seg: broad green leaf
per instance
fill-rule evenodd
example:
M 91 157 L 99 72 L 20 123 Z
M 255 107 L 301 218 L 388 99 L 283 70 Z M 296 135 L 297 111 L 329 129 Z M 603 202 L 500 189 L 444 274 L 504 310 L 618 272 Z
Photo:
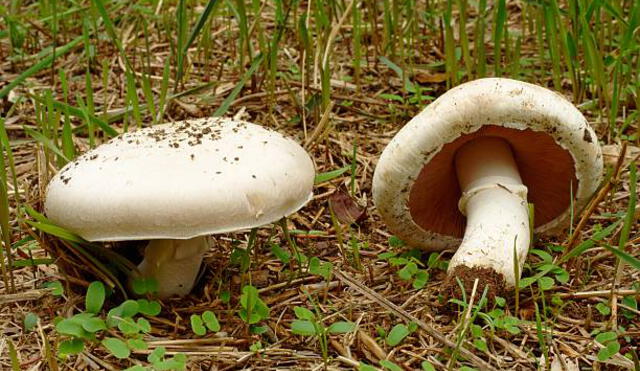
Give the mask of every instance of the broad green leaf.
M 134 316 L 139 313 L 139 306 L 137 301 L 129 299 L 122 303 L 120 306 L 122 309 L 121 316 L 124 317 L 130 317 Z
M 414 289 L 420 289 L 424 287 L 427 283 L 429 279 L 429 275 L 427 271 L 425 270 L 418 270 L 414 277 L 414 280 L 412 285 Z
M 546 291 L 547 290 L 551 289 L 554 285 L 555 282 L 553 278 L 549 277 L 542 277 L 538 280 L 538 284 L 541 289 Z
M 488 352 L 488 348 L 486 343 L 484 340 L 480 339 L 474 339 L 473 343 L 475 347 L 479 350 L 484 352 Z
M 253 312 L 249 313 L 246 309 L 241 309 L 239 312 L 239 316 L 240 316 L 242 320 L 248 324 L 255 324 L 261 321 L 261 316 L 257 313 Z
M 25 315 L 25 317 L 23 323 L 24 323 L 24 327 L 26 331 L 30 331 L 34 329 L 37 325 L 39 318 L 35 313 L 31 312 L 30 312 Z
M 159 302 L 155 301 L 149 301 L 145 299 L 139 299 L 137 300 L 138 306 L 138 310 L 141 314 L 149 316 L 157 316 L 161 311 L 161 307 Z
M 566 283 L 569 281 L 570 277 L 569 273 L 564 269 L 560 268 L 554 272 L 556 280 L 560 283 Z
M 148 320 L 144 318 L 138 318 L 136 322 L 137 325 L 142 332 L 149 333 L 151 330 L 151 326 Z
M 260 326 L 252 325 L 254 326 L 250 326 L 250 333 L 256 335 L 260 335 L 264 334 L 268 331 L 269 327 L 267 326 Z
M 322 277 L 327 280 L 330 279 L 333 266 L 330 262 L 325 262 L 316 257 L 312 257 L 309 261 L 309 272 L 313 274 L 318 275 Z
M 410 280 L 417 271 L 418 269 L 417 265 L 413 262 L 410 262 L 403 267 L 403 268 L 398 271 L 398 275 L 401 279 L 406 280 Z
M 119 321 L 117 325 L 117 326 L 120 331 L 125 335 L 131 335 L 138 334 L 141 330 L 135 321 L 130 317 L 126 317 Z
M 607 344 L 605 348 L 600 349 L 597 356 L 599 361 L 605 361 L 607 360 L 616 354 L 620 349 L 620 344 L 617 342 L 609 342 L 611 343 Z
M 61 356 L 78 354 L 83 351 L 84 347 L 84 342 L 80 339 L 72 339 L 70 340 L 66 340 L 61 342 L 58 348 L 58 352 Z
M 220 324 L 215 314 L 211 311 L 206 311 L 202 314 L 202 318 L 206 326 L 210 331 L 215 332 L 219 332 L 221 328 Z
M 271 247 L 271 253 L 282 262 L 286 264 L 290 263 L 291 254 L 285 250 L 280 247 L 280 246 L 276 244 L 272 244 Z
M 317 334 L 316 328 L 312 322 L 305 320 L 294 320 L 291 324 L 291 332 L 297 335 L 308 336 L 312 336 Z
M 132 287 L 135 294 L 140 295 L 156 293 L 158 290 L 158 284 L 156 279 L 152 278 L 147 278 L 139 277 L 132 281 Z
M 91 333 L 95 333 L 99 331 L 104 330 L 106 329 L 106 325 L 104 321 L 100 318 L 92 317 L 93 318 L 88 318 L 82 321 L 81 324 L 84 330 Z
M 154 349 L 147 357 L 148 362 L 152 363 L 153 364 L 157 363 L 163 360 L 166 350 L 165 348 L 161 346 Z
M 186 366 L 186 361 L 178 358 L 174 356 L 173 358 L 154 363 L 153 367 L 155 371 L 174 370 L 185 370 Z
M 474 337 L 479 338 L 483 336 L 483 330 L 481 326 L 475 324 L 471 324 L 470 327 L 471 332 Z
M 134 339 L 136 338 L 132 339 L 128 339 L 127 342 L 128 347 L 133 350 L 144 350 L 148 349 L 148 345 L 144 340 L 140 339 Z
M 123 308 L 122 310 L 122 305 L 119 306 L 114 308 L 113 308 L 108 311 L 107 316 L 106 323 L 108 327 L 116 327 L 119 322 L 121 321 Z
M 255 304 L 259 296 L 258 291 L 254 286 L 247 285 L 242 288 L 242 294 L 240 300 L 241 306 L 246 309 L 250 311 L 255 307 Z
M 360 362 L 358 368 L 359 371 L 378 371 L 378 369 L 374 367 L 363 362 Z
M 253 343 L 249 348 L 250 351 L 255 352 L 259 351 L 259 350 L 263 349 L 263 346 L 261 342 L 260 341 L 256 341 L 258 342 Z
M 190 318 L 191 327 L 193 332 L 197 335 L 202 336 L 206 334 L 206 328 L 204 327 L 202 318 L 198 315 L 196 314 L 192 314 Z
M 522 289 L 527 287 L 531 285 L 535 282 L 537 281 L 537 277 L 524 277 L 526 278 L 521 278 L 519 281 L 519 288 Z
M 79 321 L 72 318 L 67 318 L 59 322 L 56 326 L 56 331 L 61 334 L 81 338 L 85 338 L 89 335 L 84 329 Z
M 547 252 L 543 250 L 537 249 L 532 249 L 528 252 L 531 254 L 536 255 L 541 258 L 543 262 L 550 263 L 553 261 L 553 257 Z
M 130 354 L 130 351 L 126 343 L 119 339 L 115 338 L 105 338 L 101 343 L 107 350 L 117 358 L 121 359 L 128 358 Z
M 260 320 L 268 318 L 270 310 L 266 305 L 259 297 L 257 289 L 251 285 L 243 286 L 243 292 L 240 299 L 241 306 L 244 308 L 239 311 L 240 317 L 249 324 L 254 324 L 260 321 Z
M 351 322 L 342 321 L 338 321 L 329 326 L 328 331 L 329 333 L 334 334 L 339 334 L 348 333 L 354 331 L 355 327 L 355 323 Z
M 140 365 L 136 365 L 131 367 L 130 367 L 124 370 L 125 371 L 151 371 L 150 369 Z
M 403 324 L 398 324 L 393 327 L 387 336 L 386 340 L 387 344 L 391 346 L 395 346 L 401 343 L 404 339 L 406 337 L 410 334 L 409 329 Z
M 399 238 L 395 236 L 391 236 L 388 240 L 389 246 L 396 249 L 405 246 L 405 242 Z
M 299 306 L 295 306 L 294 309 L 295 314 L 298 319 L 313 321 L 315 320 L 315 315 L 311 311 L 306 308 L 304 308 Z
M 421 367 L 423 371 L 436 371 L 435 367 L 428 361 L 424 361 L 421 363 Z
M 401 367 L 394 363 L 388 360 L 382 360 L 378 363 L 386 369 L 392 371 L 403 371 L 403 369 Z
M 103 305 L 105 298 L 105 289 L 103 283 L 98 281 L 94 281 L 88 287 L 85 299 L 85 307 L 87 312 L 96 314 L 99 313 Z
M 609 331 L 611 332 L 604 332 L 597 335 L 595 339 L 598 342 L 604 345 L 608 342 L 612 341 L 617 340 L 617 335 L 615 332 Z
M 611 312 L 611 310 L 606 304 L 602 303 L 597 303 L 595 307 L 601 314 L 606 316 L 610 314 Z

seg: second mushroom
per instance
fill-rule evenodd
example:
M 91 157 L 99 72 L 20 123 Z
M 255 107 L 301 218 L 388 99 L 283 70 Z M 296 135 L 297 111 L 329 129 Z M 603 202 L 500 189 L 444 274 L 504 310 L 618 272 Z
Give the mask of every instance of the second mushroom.
M 601 151 L 594 132 L 580 112 L 561 95 L 539 86 L 509 79 L 488 78 L 465 83 L 445 93 L 404 126 L 390 142 L 380 157 L 373 179 L 373 196 L 376 207 L 391 231 L 411 245 L 433 250 L 457 249 L 448 267 L 449 278 L 460 278 L 466 286 L 471 286 L 477 277 L 482 285 L 493 284 L 494 293 L 513 287 L 526 259 L 532 228 L 541 233 L 561 232 L 570 220 L 571 212 L 580 210 L 598 187 L 603 166 Z M 530 226 L 529 203 L 533 204 L 535 212 Z
M 86 153 L 64 167 L 48 185 L 45 207 L 46 214 L 52 221 L 90 241 L 150 240 L 145 250 L 144 259 L 138 268 L 143 277 L 154 278 L 159 284 L 158 296 L 186 295 L 194 286 L 204 254 L 210 247 L 209 235 L 236 231 L 260 226 L 277 220 L 298 210 L 311 199 L 315 172 L 312 160 L 300 145 L 276 132 L 251 123 L 215 118 L 207 118 L 159 125 L 124 134 Z

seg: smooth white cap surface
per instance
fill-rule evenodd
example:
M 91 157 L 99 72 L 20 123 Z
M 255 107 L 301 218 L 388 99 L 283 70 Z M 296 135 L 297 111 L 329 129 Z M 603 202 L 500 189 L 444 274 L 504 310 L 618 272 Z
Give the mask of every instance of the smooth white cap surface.
M 372 188 L 374 202 L 382 218 L 392 232 L 410 244 L 432 249 L 452 248 L 459 245 L 464 231 L 465 217 L 458 211 L 457 204 L 461 195 L 454 167 L 455 152 L 467 142 L 481 136 L 493 136 L 502 138 L 510 144 L 523 181 L 529 190 L 529 201 L 535 205 L 535 226 L 537 232 L 554 232 L 567 225 L 570 215 L 572 194 L 575 200 L 573 207 L 577 211 L 582 208 L 599 185 L 603 167 L 601 150 L 595 133 L 578 109 L 561 95 L 542 87 L 514 80 L 499 78 L 487 78 L 469 82 L 451 89 L 429 105 L 401 129 L 384 150 L 375 169 Z
M 215 118 L 207 118 L 159 125 L 124 134 L 86 153 L 67 165 L 53 178 L 48 187 L 45 205 L 46 215 L 55 223 L 78 234 L 89 241 L 110 241 L 148 239 L 185 239 L 203 235 L 229 232 L 264 225 L 296 211 L 311 199 L 315 173 L 312 160 L 300 145 L 278 133 L 254 124 Z

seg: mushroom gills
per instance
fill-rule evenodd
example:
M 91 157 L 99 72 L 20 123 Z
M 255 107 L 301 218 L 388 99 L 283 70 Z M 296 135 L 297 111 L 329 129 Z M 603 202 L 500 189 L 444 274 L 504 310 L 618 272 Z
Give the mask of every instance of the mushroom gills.
M 470 268 L 489 268 L 504 278 L 507 287 L 514 288 L 516 281 L 515 259 L 517 255 L 518 268 L 517 272 L 521 272 L 530 243 L 531 235 L 527 197 L 527 187 L 523 184 L 509 143 L 498 137 L 480 137 L 466 144 L 457 151 L 455 158 L 455 167 L 462 193 L 459 203 L 459 210 L 468 218 L 463 239 L 451 260 L 448 270 L 450 275 L 457 267 L 464 266 Z
M 204 236 L 181 240 L 175 239 L 159 239 L 151 240 L 145 249 L 144 260 L 137 266 L 141 277 L 156 279 L 159 289 L 158 296 L 163 298 L 175 295 L 183 296 L 189 293 L 193 287 L 201 265 L 204 253 L 210 248 L 209 238 Z

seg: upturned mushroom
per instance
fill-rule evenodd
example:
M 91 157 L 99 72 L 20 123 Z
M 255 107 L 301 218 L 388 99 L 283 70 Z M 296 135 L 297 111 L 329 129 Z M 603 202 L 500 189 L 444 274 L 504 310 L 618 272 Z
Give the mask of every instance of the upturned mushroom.
M 139 271 L 143 277 L 156 278 L 159 288 L 158 296 L 185 295 L 191 291 L 205 252 L 210 246 L 208 235 L 237 231 L 270 223 L 295 212 L 311 199 L 314 179 L 314 166 L 308 154 L 295 142 L 275 132 L 254 124 L 215 118 L 208 118 L 159 125 L 124 134 L 86 153 L 64 167 L 50 182 L 46 193 L 45 212 L 52 221 L 90 241 L 149 240 Z
M 540 233 L 557 233 L 567 226 L 572 211 L 577 212 L 583 208 L 599 184 L 603 167 L 601 150 L 594 132 L 582 114 L 561 95 L 536 85 L 503 78 L 488 78 L 465 83 L 443 94 L 402 128 L 383 151 L 373 176 L 373 199 L 380 215 L 391 231 L 409 244 L 432 250 L 457 249 L 448 267 L 449 278 L 459 277 L 465 285 L 471 286 L 477 277 L 482 285 L 493 284 L 494 294 L 505 288 L 513 288 L 516 282 L 515 272 L 521 272 L 530 243 L 531 228 Z M 528 202 L 534 205 L 534 226 L 530 225 Z

